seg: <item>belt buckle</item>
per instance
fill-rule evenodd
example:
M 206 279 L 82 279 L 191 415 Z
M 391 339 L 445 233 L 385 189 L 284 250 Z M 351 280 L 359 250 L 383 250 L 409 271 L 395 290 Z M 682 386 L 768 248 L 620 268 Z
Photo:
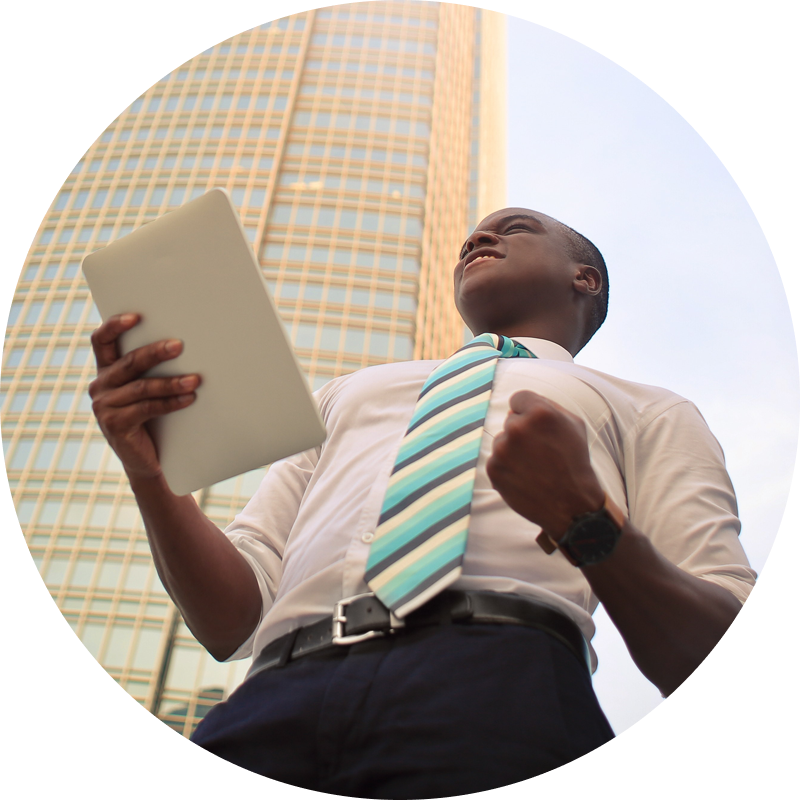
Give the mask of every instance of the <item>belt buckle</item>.
M 386 630 L 373 630 L 358 634 L 347 635 L 344 630 L 347 621 L 346 608 L 352 603 L 360 599 L 369 597 L 374 598 L 375 592 L 367 592 L 340 600 L 334 606 L 332 621 L 332 636 L 331 643 L 335 645 L 349 645 L 384 636 L 396 630 L 405 626 L 405 621 L 398 619 L 390 610 L 390 628 Z

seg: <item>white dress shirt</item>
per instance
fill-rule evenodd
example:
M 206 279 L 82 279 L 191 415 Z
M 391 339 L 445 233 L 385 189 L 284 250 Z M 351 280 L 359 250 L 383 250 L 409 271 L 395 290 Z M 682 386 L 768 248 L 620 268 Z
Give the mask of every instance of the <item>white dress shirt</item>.
M 557 552 L 548 557 L 534 540 L 541 528 L 512 511 L 491 486 L 484 468 L 495 436 L 502 430 L 512 393 L 529 389 L 554 401 L 586 421 L 591 462 L 604 489 L 666 558 L 691 574 L 723 586 L 744 602 L 756 579 L 740 544 L 736 500 L 720 448 L 694 404 L 667 390 L 626 381 L 574 364 L 570 353 L 552 341 L 518 338 L 538 359 L 499 359 L 481 446 L 463 574 L 450 588 L 511 592 L 536 598 L 575 620 L 589 641 L 595 632 L 591 615 L 598 603 L 582 573 Z M 391 469 L 423 383 L 439 361 L 411 361 L 371 367 L 333 380 L 315 393 L 329 434 L 321 446 L 273 464 L 250 502 L 224 531 L 254 569 L 262 595 L 262 618 L 250 638 L 230 657 L 237 660 L 256 653 L 278 636 L 332 614 L 335 601 L 367 591 L 363 576 L 371 538 L 376 526 Z

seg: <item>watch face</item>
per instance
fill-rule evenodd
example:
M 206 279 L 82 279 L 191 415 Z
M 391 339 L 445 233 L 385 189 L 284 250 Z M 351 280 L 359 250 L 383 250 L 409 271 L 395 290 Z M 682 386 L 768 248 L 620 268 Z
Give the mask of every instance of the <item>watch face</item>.
M 597 563 L 608 557 L 613 551 L 622 532 L 604 510 L 598 512 L 585 515 L 575 521 L 567 533 L 559 544 L 567 550 L 580 567 Z

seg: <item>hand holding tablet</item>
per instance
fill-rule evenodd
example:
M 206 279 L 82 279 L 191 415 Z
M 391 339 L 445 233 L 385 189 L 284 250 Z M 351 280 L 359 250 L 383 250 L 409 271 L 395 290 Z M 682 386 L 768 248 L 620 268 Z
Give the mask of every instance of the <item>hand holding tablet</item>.
M 161 469 L 172 492 L 182 495 L 316 445 L 325 439 L 325 428 L 271 298 L 252 249 L 225 191 L 216 189 L 84 258 L 83 269 L 104 323 L 93 336 L 99 374 L 91 389 L 101 427 L 128 471 Z

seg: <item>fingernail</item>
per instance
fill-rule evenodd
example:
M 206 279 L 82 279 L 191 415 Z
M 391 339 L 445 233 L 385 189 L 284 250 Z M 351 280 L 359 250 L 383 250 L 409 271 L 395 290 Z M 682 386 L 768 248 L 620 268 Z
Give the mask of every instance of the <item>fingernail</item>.
M 193 388 L 196 384 L 197 379 L 192 376 L 188 376 L 183 378 L 179 382 L 179 386 L 183 389 L 189 389 Z
M 121 322 L 125 325 L 133 324 L 137 319 L 137 314 L 127 313 L 121 316 Z
M 182 344 L 181 340 L 176 339 L 172 339 L 166 343 L 165 348 L 168 354 L 173 355 L 177 354 L 181 350 Z

